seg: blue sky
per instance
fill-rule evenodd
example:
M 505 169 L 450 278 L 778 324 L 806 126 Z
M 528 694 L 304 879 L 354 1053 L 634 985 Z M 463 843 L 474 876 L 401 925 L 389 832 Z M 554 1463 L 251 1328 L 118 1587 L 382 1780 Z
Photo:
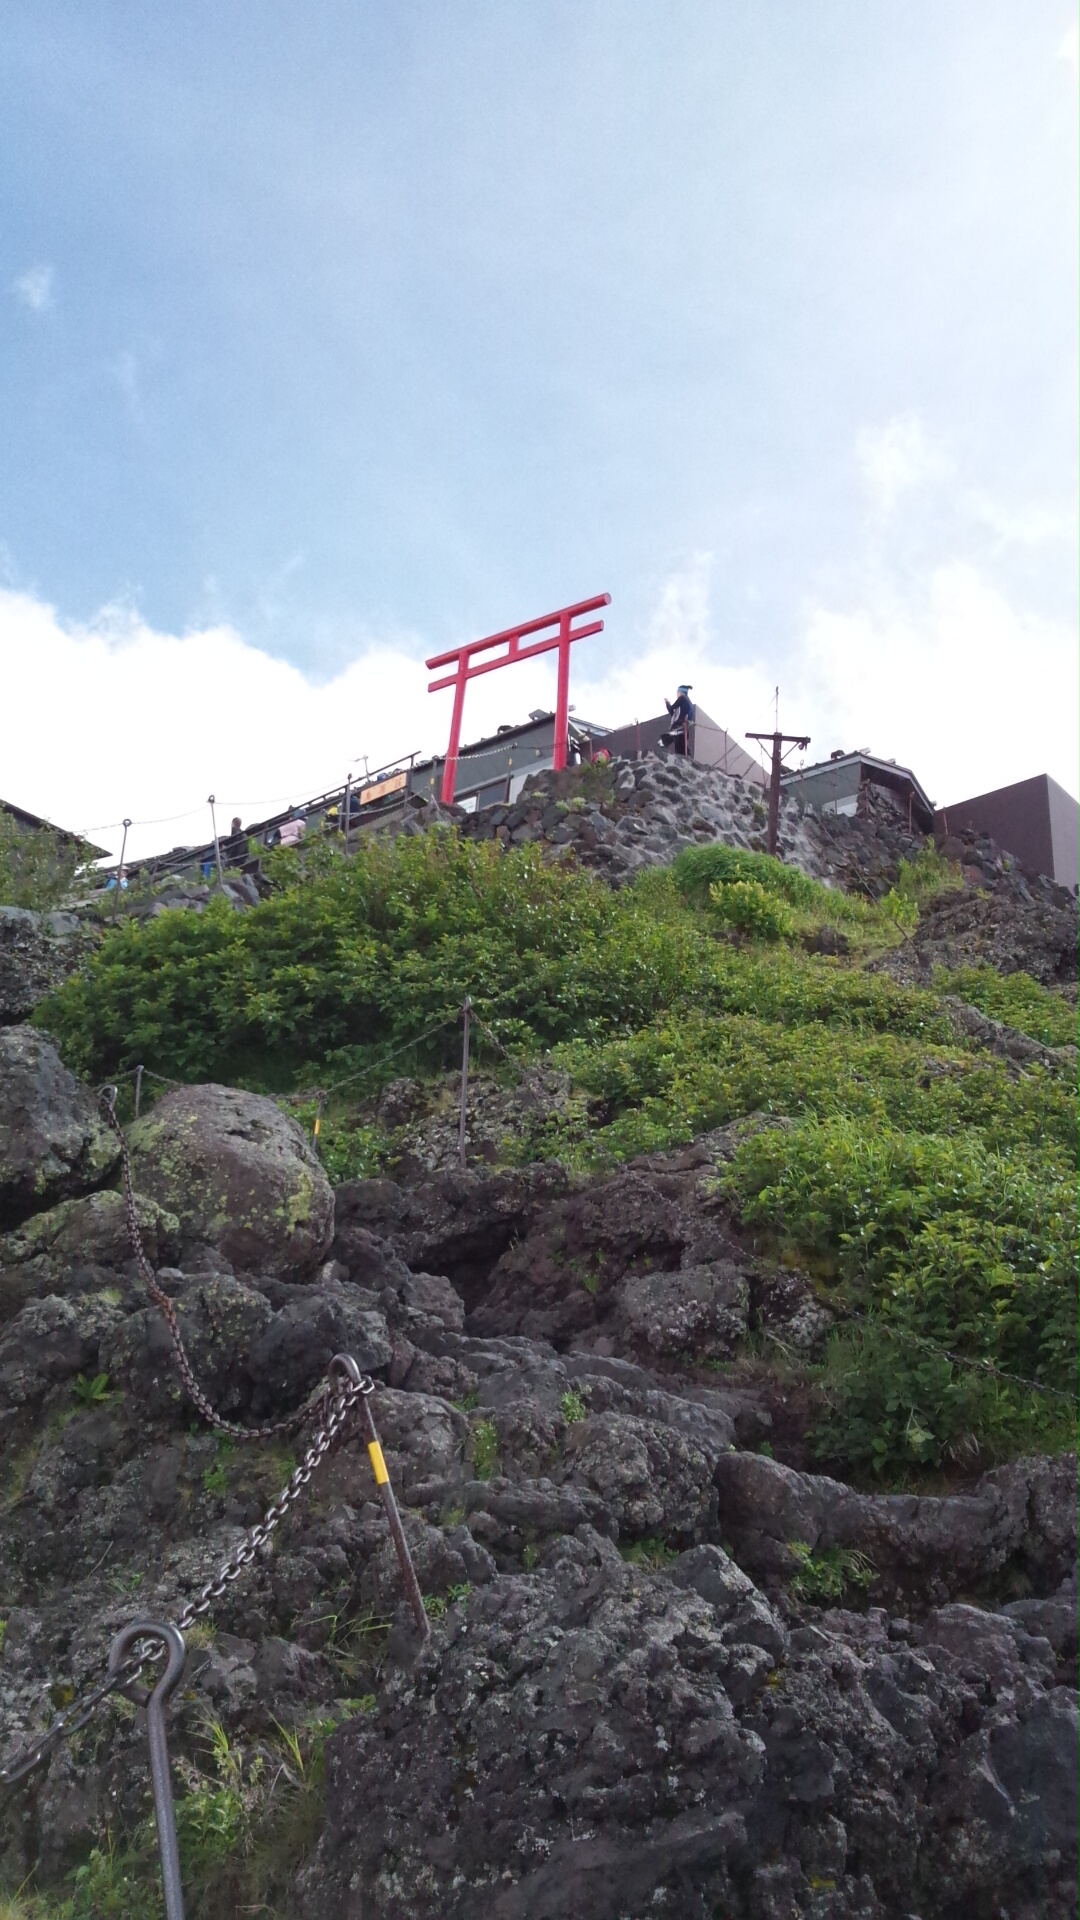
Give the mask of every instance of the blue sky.
M 0 666 L 32 710 L 55 718 L 56 765 L 29 750 L 25 728 L 0 738 L 0 793 L 82 822 L 179 807 L 205 780 L 189 731 L 205 733 L 206 772 L 246 801 L 342 776 L 341 758 L 440 743 L 446 714 L 423 694 L 422 655 L 603 589 L 614 596 L 606 633 L 575 673 L 597 719 L 657 710 L 666 679 L 684 674 L 733 731 L 769 723 L 768 689 L 821 746 L 868 744 L 915 764 L 940 800 L 1046 767 L 1076 791 L 1077 114 L 1075 5 L 1053 0 L 804 0 L 485 4 L 156 0 L 0 1 Z M 130 758 L 124 791 L 81 751 L 86 728 L 123 709 L 133 684 L 161 716 L 151 753 Z M 520 716 L 547 685 L 542 670 L 489 678 L 470 711 L 479 723 Z M 961 701 L 972 738 L 959 749 L 922 698 L 897 694 L 912 672 Z M 258 740 L 236 743 L 246 700 Z

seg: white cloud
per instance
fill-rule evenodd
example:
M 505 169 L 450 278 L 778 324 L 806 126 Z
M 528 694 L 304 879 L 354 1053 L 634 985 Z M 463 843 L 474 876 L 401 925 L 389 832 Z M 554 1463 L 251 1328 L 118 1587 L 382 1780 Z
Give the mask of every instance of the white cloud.
M 55 277 L 53 267 L 40 263 L 28 269 L 13 281 L 13 291 L 17 299 L 30 311 L 36 313 L 45 312 L 53 306 Z
M 246 823 L 341 783 L 350 769 L 446 748 L 451 693 L 428 697 L 423 645 L 415 634 L 367 641 L 349 667 L 321 686 L 221 622 L 184 635 L 157 633 L 130 610 L 108 609 L 90 626 L 70 627 L 30 594 L 0 589 L 0 675 L 10 711 L 25 717 L 4 739 L 2 797 L 84 832 L 116 855 L 123 815 L 135 821 L 127 847 L 133 857 L 204 839 L 209 831 L 208 793 L 216 793 L 219 822 L 238 812 Z M 779 673 L 771 662 L 728 663 L 717 646 L 709 611 L 709 558 L 699 554 L 661 588 L 640 651 L 627 648 L 600 672 L 596 641 L 574 649 L 570 695 L 580 717 L 617 726 L 658 713 L 680 680 L 692 681 L 696 703 L 736 738 L 772 724 L 774 680 L 781 679 L 780 723 L 810 733 L 809 761 L 861 745 L 912 766 L 932 797 L 943 803 L 1044 770 L 1076 791 L 1078 689 L 1076 636 L 1061 626 L 1018 610 L 975 567 L 955 562 L 937 567 L 920 599 L 900 599 L 879 587 L 845 608 L 817 603 Z M 554 669 L 549 656 L 469 684 L 463 733 L 466 742 L 554 701 Z
M 966 504 L 973 517 L 987 527 L 1005 542 L 1028 547 L 1038 547 L 1076 541 L 1078 529 L 1077 506 L 1066 507 L 1048 502 L 1030 502 L 1020 507 L 1009 507 L 986 495 L 970 495 Z
M 856 453 L 863 480 L 875 510 L 883 516 L 890 515 L 904 495 L 937 482 L 950 472 L 950 462 L 931 442 L 917 416 L 895 416 L 880 428 L 866 428 L 857 436 Z
M 92 836 L 116 855 L 123 816 L 133 819 L 127 850 L 132 857 L 203 839 L 210 829 L 206 795 L 216 793 L 219 821 L 237 811 L 246 822 L 341 783 L 350 768 L 374 767 L 402 754 L 445 750 L 452 694 L 428 695 L 423 645 L 412 635 L 367 644 L 348 668 L 321 686 L 221 622 L 181 636 L 155 632 L 128 607 L 107 608 L 88 626 L 65 626 L 52 608 L 26 593 L 0 590 L 0 671 L 11 708 L 28 716 L 28 724 L 5 738 L 2 797 Z M 728 666 L 716 659 L 708 633 L 708 561 L 700 556 L 661 589 L 645 647 L 599 675 L 587 640 L 574 650 L 570 698 L 581 717 L 614 725 L 656 714 L 683 678 L 694 682 L 696 700 L 715 718 L 741 730 L 771 720 L 773 690 L 764 669 Z M 550 655 L 469 684 L 462 737 L 468 742 L 554 701 L 554 665 Z
M 1057 57 L 1071 66 L 1075 78 L 1080 77 L 1080 25 L 1074 23 L 1066 31 L 1057 49 Z
M 706 643 L 710 628 L 710 586 L 712 555 L 706 552 L 698 552 L 692 555 L 685 566 L 672 574 L 660 588 L 648 626 L 648 643 L 651 650 L 663 649 L 673 645 L 698 650 Z
M 680 683 L 691 684 L 695 705 L 753 754 L 759 750 L 744 738 L 746 728 L 771 725 L 774 692 L 766 668 L 757 663 L 732 665 L 719 658 L 710 606 L 712 555 L 697 551 L 659 587 L 647 625 L 644 648 L 625 654 L 599 676 L 587 651 L 575 662 L 572 694 L 579 716 L 614 727 L 661 714 Z
M 801 710 L 814 739 L 814 760 L 836 747 L 866 747 L 911 766 L 933 799 L 944 804 L 1046 770 L 1071 792 L 1076 792 L 1080 695 L 1076 634 L 1054 622 L 1016 610 L 974 566 L 956 562 L 935 568 L 920 607 L 891 600 L 885 595 L 844 613 L 820 606 L 808 614 Z
M 0 591 L 0 667 L 9 711 L 25 715 L 26 725 L 9 731 L 4 742 L 3 797 L 72 828 L 93 829 L 97 844 L 118 852 L 121 832 L 109 824 L 133 818 L 127 851 L 136 855 L 202 839 L 209 833 L 208 793 L 218 795 L 218 813 L 257 817 L 344 780 L 350 765 L 366 751 L 374 762 L 419 747 L 421 730 L 438 739 L 441 717 L 426 715 L 423 665 L 394 646 L 373 646 L 331 683 L 315 686 L 299 670 L 247 644 L 235 630 L 223 625 L 179 636 L 157 633 L 132 614 L 108 612 L 90 627 L 65 627 L 52 609 L 26 594 Z

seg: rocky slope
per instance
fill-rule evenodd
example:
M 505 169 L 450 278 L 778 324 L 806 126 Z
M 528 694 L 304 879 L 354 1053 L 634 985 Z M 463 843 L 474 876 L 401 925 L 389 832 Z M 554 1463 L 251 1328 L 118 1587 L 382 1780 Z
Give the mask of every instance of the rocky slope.
M 750 1324 L 810 1353 L 829 1322 L 803 1279 L 749 1254 L 713 1195 L 711 1175 L 730 1147 L 720 1134 L 588 1183 L 556 1167 L 428 1171 L 331 1189 L 304 1133 L 268 1099 L 205 1086 L 171 1094 L 129 1132 L 143 1237 L 206 1391 L 230 1420 L 267 1421 L 297 1406 L 343 1348 L 377 1378 L 376 1412 L 433 1627 L 423 1648 L 400 1597 L 396 1565 L 362 1441 L 353 1437 L 321 1468 L 274 1544 L 225 1595 L 195 1643 L 169 1726 L 178 1776 L 205 1769 L 210 1715 L 242 1771 L 261 1755 L 272 1818 L 285 1729 L 328 1728 L 324 1807 L 261 1889 L 259 1910 L 310 1920 L 621 1919 L 625 1916 L 1063 1920 L 1077 1910 L 1077 1514 L 1075 1457 L 1023 1459 L 933 1496 L 866 1494 L 809 1471 L 782 1384 L 723 1370 Z M 0 1469 L 4 1475 L 2 1749 L 8 1754 L 99 1672 L 112 1635 L 135 1614 L 173 1617 L 278 1492 L 298 1447 L 221 1444 L 185 1404 L 161 1313 L 147 1301 L 125 1228 L 112 1140 L 42 1034 L 14 1025 L 0 1033 Z M 5 1882 L 53 1890 L 109 1831 L 118 1857 L 148 1808 L 144 1718 L 112 1705 L 4 1803 L 0 1841 Z M 221 1916 L 254 1910 L 238 1857 L 197 1911 Z

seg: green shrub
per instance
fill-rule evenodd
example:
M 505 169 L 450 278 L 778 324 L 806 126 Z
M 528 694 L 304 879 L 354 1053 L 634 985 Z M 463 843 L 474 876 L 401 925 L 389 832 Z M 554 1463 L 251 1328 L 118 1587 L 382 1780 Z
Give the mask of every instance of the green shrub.
M 772 941 L 789 936 L 794 930 L 794 919 L 784 900 L 768 890 L 756 879 L 742 879 L 729 882 L 715 883 L 708 889 L 713 916 L 718 924 L 733 929 L 750 939 Z
M 941 991 L 958 997 L 997 1021 L 1026 1034 L 1048 1047 L 1076 1046 L 1078 1039 L 1077 1009 L 1021 971 L 1002 976 L 989 967 L 968 967 L 950 971 L 940 970 L 935 977 L 935 986 Z
M 624 1561 L 631 1565 L 643 1566 L 655 1570 L 662 1569 L 678 1556 L 678 1548 L 670 1547 L 661 1537 L 649 1536 L 627 1544 L 620 1544 L 619 1551 Z
M 593 875 L 546 866 L 530 847 L 504 856 L 494 847 L 434 834 L 389 842 L 371 838 L 355 857 L 307 874 L 291 866 L 274 896 L 243 915 L 214 900 L 200 916 L 180 909 L 109 930 L 82 973 L 68 981 L 37 1016 L 57 1035 L 71 1065 L 95 1078 L 140 1062 L 177 1079 L 247 1080 L 282 1091 L 315 1062 L 323 1079 L 366 1072 L 402 1071 L 450 1066 L 460 1052 L 458 1013 L 467 991 L 479 1016 L 506 1043 L 533 1049 L 578 1034 L 642 1024 L 668 1004 L 710 997 L 713 943 L 681 911 L 669 881 L 614 892 Z M 400 1050 L 438 1026 L 403 1059 Z
M 40 1013 L 77 1069 L 99 1076 L 140 1062 L 179 1079 L 219 1078 L 283 1093 L 295 1086 L 350 1084 L 324 1100 L 319 1148 L 333 1179 L 371 1175 L 392 1161 L 400 1140 L 370 1123 L 371 1099 L 385 1079 L 457 1065 L 464 992 L 479 1015 L 478 1044 L 489 1046 L 488 1029 L 519 1059 L 545 1054 L 575 1081 L 567 1106 L 508 1143 L 508 1157 L 556 1156 L 581 1167 L 680 1144 L 711 1128 L 753 1119 L 723 1182 L 727 1203 L 780 1254 L 812 1267 L 843 1317 L 827 1353 L 821 1456 L 849 1470 L 905 1473 L 1067 1440 L 1076 1351 L 1074 1254 L 1077 1099 L 1069 1064 L 1021 1070 L 971 1045 L 959 1046 L 940 996 L 786 944 L 778 930 L 836 922 L 858 941 L 892 940 L 923 898 L 955 877 L 929 849 L 900 874 L 891 904 L 852 900 L 773 860 L 716 845 L 685 850 L 670 871 L 650 870 L 616 892 L 591 874 L 543 864 L 536 849 L 499 850 L 441 833 L 390 842 L 368 840 L 348 864 L 322 846 L 272 862 L 275 893 L 244 915 L 215 902 L 201 915 L 176 911 L 107 931 L 93 956 Z M 940 984 L 1055 1045 L 1072 1034 L 1069 1010 L 1028 978 L 967 969 Z M 475 1422 L 470 1449 L 478 1477 L 498 1472 L 497 1430 L 487 1420 Z M 716 912 L 730 913 L 740 941 L 716 940 Z
M 961 889 L 964 883 L 957 863 L 949 860 L 930 845 L 926 845 L 910 860 L 900 860 L 896 892 L 902 898 L 921 906 L 944 891 Z
M 1022 1147 L 1000 1153 L 976 1133 L 918 1136 L 881 1125 L 869 1131 L 848 1120 L 807 1121 L 794 1128 L 760 1134 L 740 1145 L 720 1185 L 747 1225 L 764 1224 L 780 1244 L 814 1260 L 818 1272 L 831 1277 L 836 1303 L 855 1323 L 840 1328 L 831 1358 L 830 1410 L 819 1436 L 823 1452 L 849 1465 L 891 1472 L 987 1452 L 991 1458 L 1070 1427 L 1070 1404 L 1076 1385 L 1076 1181 L 1063 1160 Z M 998 1377 L 1005 1372 L 1033 1385 L 1017 1385 Z
M 554 1054 L 591 1098 L 599 1124 L 586 1145 L 596 1159 L 618 1159 L 683 1143 L 706 1130 L 752 1114 L 842 1116 L 934 1135 L 990 1126 L 1002 1144 L 1048 1145 L 1072 1154 L 1077 1138 L 1076 1092 L 1063 1080 L 1037 1069 L 1018 1078 L 1004 1062 L 955 1047 L 932 1046 L 901 1033 L 866 1032 L 859 1025 L 813 1019 L 795 1026 L 743 1013 L 725 1018 L 692 1012 L 680 1020 L 666 1018 L 632 1036 L 599 1043 L 572 1043 Z
M 580 1392 L 569 1388 L 561 1397 L 559 1403 L 560 1411 L 567 1424 L 576 1424 L 587 1418 L 588 1408 Z
M 795 1541 L 789 1545 L 798 1562 L 797 1570 L 788 1583 L 790 1591 L 800 1599 L 820 1604 L 829 1604 L 842 1600 L 848 1588 L 865 1589 L 874 1583 L 876 1575 L 872 1562 L 861 1552 L 833 1546 L 814 1554 L 806 1543 Z
M 108 1374 L 103 1372 L 89 1378 L 81 1373 L 77 1375 L 72 1388 L 73 1395 L 82 1407 L 89 1408 L 106 1404 L 115 1396 L 110 1387 Z
M 684 898 L 700 906 L 705 906 L 713 895 L 713 888 L 753 883 L 765 892 L 794 906 L 809 908 L 816 906 L 827 891 L 797 869 L 769 856 L 715 842 L 699 847 L 686 848 L 677 857 L 671 869 L 673 881 Z
M 200 1766 L 178 1758 L 173 1767 L 186 1788 L 176 1801 L 176 1827 L 187 1913 L 195 1920 L 218 1920 L 223 1913 L 274 1913 L 290 1896 L 297 1871 L 316 1840 L 322 1811 L 325 1740 L 338 1721 L 331 1716 L 295 1729 L 278 1728 L 276 1737 L 255 1752 L 232 1745 L 220 1724 L 209 1718 L 204 1730 L 208 1751 Z M 148 1816 L 130 1835 L 108 1837 L 72 1875 L 73 1894 L 60 1903 L 35 1905 L 29 1910 L 44 1920 L 160 1920 L 163 1910 L 156 1833 L 152 1816 Z

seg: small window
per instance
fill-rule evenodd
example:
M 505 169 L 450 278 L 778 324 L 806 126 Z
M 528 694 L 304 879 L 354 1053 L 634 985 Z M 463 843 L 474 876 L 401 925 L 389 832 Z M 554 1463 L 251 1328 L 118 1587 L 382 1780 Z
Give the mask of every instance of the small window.
M 482 808 L 503 803 L 507 799 L 508 780 L 504 777 L 498 780 L 490 782 L 479 790 L 477 796 L 477 807 Z

